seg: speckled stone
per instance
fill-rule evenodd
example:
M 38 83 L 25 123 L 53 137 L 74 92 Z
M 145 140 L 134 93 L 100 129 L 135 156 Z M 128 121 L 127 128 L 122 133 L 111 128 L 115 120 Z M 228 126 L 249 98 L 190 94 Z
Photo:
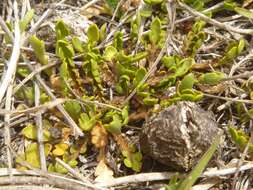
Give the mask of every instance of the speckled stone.
M 210 146 L 214 137 L 219 133 L 218 124 L 215 120 L 213 113 L 204 110 L 195 103 L 191 102 L 182 101 L 165 109 L 149 118 L 144 125 L 140 137 L 141 148 L 143 152 L 159 162 L 179 171 L 188 171 L 193 167 Z

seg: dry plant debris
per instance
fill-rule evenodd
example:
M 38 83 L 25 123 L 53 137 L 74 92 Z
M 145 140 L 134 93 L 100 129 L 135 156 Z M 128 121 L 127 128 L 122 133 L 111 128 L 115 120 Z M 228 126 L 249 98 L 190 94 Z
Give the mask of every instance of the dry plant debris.
M 165 188 L 169 190 L 196 189 L 252 189 L 253 134 L 252 130 L 253 104 L 253 64 L 252 37 L 253 1 L 249 0 L 123 0 L 60 0 L 6 0 L 0 2 L 0 78 L 0 188 L 16 189 L 22 186 L 27 187 L 70 189 L 151 189 Z M 182 136 L 172 135 L 183 126 L 186 127 L 191 137 L 186 139 Z M 195 146 L 186 148 L 176 144 L 182 139 Z M 147 125 L 158 115 L 159 122 L 152 125 Z M 214 163 L 208 164 L 214 154 Z M 223 136 L 217 135 L 218 131 L 223 131 Z M 214 152 L 219 148 L 219 154 Z M 174 151 L 175 146 L 179 151 Z

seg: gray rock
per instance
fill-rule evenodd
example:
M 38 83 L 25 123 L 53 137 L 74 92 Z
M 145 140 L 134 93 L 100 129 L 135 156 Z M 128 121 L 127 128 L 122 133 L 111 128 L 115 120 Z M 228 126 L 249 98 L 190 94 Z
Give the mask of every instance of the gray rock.
M 184 101 L 186 102 L 180 102 L 165 109 L 149 118 L 147 122 L 145 123 L 140 136 L 140 142 L 142 151 L 159 162 L 179 171 L 186 171 L 191 169 L 197 162 L 204 153 L 205 153 L 212 143 L 213 138 L 216 136 L 219 130 L 218 125 L 213 114 L 210 112 L 204 110 L 194 103 Z

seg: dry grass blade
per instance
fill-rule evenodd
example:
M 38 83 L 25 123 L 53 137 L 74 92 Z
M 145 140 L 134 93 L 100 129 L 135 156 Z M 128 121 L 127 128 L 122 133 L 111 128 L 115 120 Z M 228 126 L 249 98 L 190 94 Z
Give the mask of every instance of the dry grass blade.
M 246 29 L 236 28 L 231 26 L 217 21 L 217 20 L 210 18 L 207 16 L 197 11 L 185 4 L 179 1 L 178 0 L 178 5 L 182 8 L 188 11 L 189 12 L 193 15 L 200 18 L 206 22 L 224 30 L 231 32 L 242 34 L 244 34 L 253 35 L 253 30 L 251 29 Z

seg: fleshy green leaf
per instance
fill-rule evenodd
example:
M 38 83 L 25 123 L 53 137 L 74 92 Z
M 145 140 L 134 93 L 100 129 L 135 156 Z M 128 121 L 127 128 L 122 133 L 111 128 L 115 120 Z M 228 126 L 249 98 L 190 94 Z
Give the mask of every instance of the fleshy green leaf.
M 142 80 L 146 74 L 147 72 L 145 68 L 139 68 L 136 73 L 135 76 L 134 81 L 133 79 L 133 84 L 136 88 Z
M 190 58 L 186 58 L 182 60 L 181 60 L 177 66 L 178 68 L 176 69 L 175 76 L 178 77 L 182 76 L 188 72 L 191 68 L 194 63 L 195 63 L 194 59 Z
M 158 99 L 156 98 L 147 97 L 143 99 L 143 103 L 146 105 L 150 106 L 154 105 L 158 103 Z
M 181 82 L 179 86 L 179 91 L 181 94 L 183 90 L 188 89 L 192 89 L 195 82 L 195 79 L 193 74 L 191 73 L 187 75 L 186 75 Z
M 211 85 L 215 85 L 219 83 L 225 76 L 225 74 L 221 72 L 209 72 L 211 73 L 206 73 L 201 75 L 199 81 L 202 83 Z
M 26 13 L 24 17 L 20 22 L 20 28 L 21 32 L 24 32 L 26 29 L 28 25 L 31 21 L 33 19 L 34 13 L 34 9 L 29 10 L 27 13 Z
M 107 46 L 104 52 L 103 58 L 104 57 L 106 61 L 112 61 L 112 60 L 115 56 L 117 53 L 117 49 L 115 47 L 111 46 Z
M 107 23 L 105 23 L 101 26 L 99 35 L 100 41 L 103 41 L 106 37 L 106 35 Z
M 88 29 L 87 34 L 89 41 L 93 42 L 97 42 L 99 39 L 99 30 L 96 24 L 91 24 L 93 25 L 90 25 Z
M 55 26 L 57 40 L 59 40 L 63 39 L 70 34 L 70 31 L 67 25 L 65 25 L 65 23 L 61 20 L 57 21 L 57 22 Z
M 48 62 L 48 56 L 46 56 L 45 47 L 45 45 L 43 41 L 38 39 L 35 35 L 31 36 L 29 40 L 30 40 L 30 43 L 34 51 L 36 57 L 42 65 L 43 64 L 47 64 Z
M 152 22 L 150 28 L 151 32 L 150 30 L 149 37 L 150 41 L 153 45 L 157 45 L 161 38 L 161 22 L 159 18 L 155 18 Z
M 100 74 L 98 64 L 95 60 L 91 59 L 91 71 L 92 75 L 97 83 L 100 84 L 102 80 L 101 81 Z
M 117 31 L 114 36 L 113 46 L 119 51 L 122 50 L 123 46 L 123 33 L 119 31 Z
M 77 102 L 71 101 L 67 101 L 64 105 L 65 110 L 69 113 L 72 118 L 76 121 L 78 120 L 81 113 L 81 107 L 79 103 Z
M 24 128 L 23 128 L 21 132 L 26 138 L 34 140 L 37 140 L 37 129 L 34 125 L 30 124 L 29 124 Z M 44 129 L 43 132 L 43 141 L 47 141 L 50 140 L 50 133 L 49 131 Z
M 144 0 L 145 3 L 149 5 L 154 5 L 159 4 L 163 2 L 163 0 Z
M 113 114 L 112 119 L 113 119 L 112 122 L 108 123 L 110 124 L 104 125 L 106 129 L 110 132 L 114 134 L 119 134 L 121 133 L 121 129 L 123 124 L 122 125 L 122 121 L 119 115 L 117 114 Z
M 82 113 L 80 116 L 79 121 L 79 125 L 82 130 L 86 131 L 90 131 L 93 127 L 95 125 L 96 121 L 95 117 L 90 118 L 87 113 Z
M 75 50 L 78 52 L 82 53 L 84 50 L 82 46 L 82 43 L 78 37 L 74 36 L 72 39 L 72 43 Z

